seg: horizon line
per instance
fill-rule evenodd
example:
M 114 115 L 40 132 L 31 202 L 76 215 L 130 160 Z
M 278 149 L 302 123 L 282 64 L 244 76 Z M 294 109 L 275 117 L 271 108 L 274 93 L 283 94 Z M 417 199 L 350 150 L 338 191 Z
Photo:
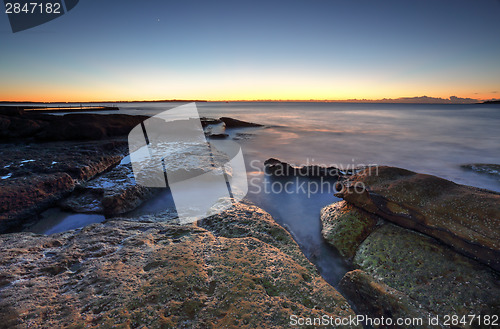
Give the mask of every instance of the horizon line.
M 380 99 L 296 99 L 218 99 L 214 100 L 194 99 L 170 99 L 136 100 L 103 100 L 81 101 L 30 101 L 26 100 L 22 101 L 0 100 L 0 103 L 9 104 L 29 103 L 48 104 L 56 104 L 101 103 L 121 103 L 174 102 L 290 102 L 343 103 L 402 103 L 425 104 L 471 104 L 482 103 L 492 101 L 500 101 L 500 99 L 495 98 L 487 99 L 479 99 L 463 98 L 452 96 L 448 98 L 432 97 L 424 96 L 419 96 L 415 97 L 384 98 Z M 452 98 L 456 98 L 456 100 L 452 100 Z

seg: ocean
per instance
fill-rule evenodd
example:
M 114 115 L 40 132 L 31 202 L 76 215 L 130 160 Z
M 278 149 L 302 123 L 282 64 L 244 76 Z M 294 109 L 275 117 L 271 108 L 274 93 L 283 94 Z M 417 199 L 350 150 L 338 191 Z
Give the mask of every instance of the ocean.
M 261 161 L 273 157 L 295 164 L 312 163 L 347 167 L 372 164 L 396 166 L 423 173 L 431 174 L 463 184 L 500 191 L 500 182 L 498 178 L 463 169 L 461 165 L 475 163 L 500 164 L 500 105 L 473 104 L 469 105 L 435 104 L 404 104 L 285 102 L 198 102 L 197 107 L 201 116 L 212 117 L 226 116 L 271 126 L 251 133 L 253 138 L 239 139 L 246 156 Z M 181 104 L 175 103 L 119 103 L 120 111 L 115 113 L 154 115 Z

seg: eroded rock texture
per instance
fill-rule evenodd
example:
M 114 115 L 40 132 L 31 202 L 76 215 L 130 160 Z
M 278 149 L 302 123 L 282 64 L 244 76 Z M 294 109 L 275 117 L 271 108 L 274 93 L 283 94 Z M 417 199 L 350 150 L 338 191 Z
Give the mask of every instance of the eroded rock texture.
M 46 236 L 24 233 L 0 235 L 1 254 L 0 261 L 0 293 L 1 303 L 0 322 L 13 327 L 26 328 L 32 326 L 44 328 L 110 328 L 114 326 L 129 328 L 144 326 L 154 328 L 264 327 L 268 328 L 288 326 L 290 314 L 315 317 L 326 315 L 344 317 L 354 314 L 344 298 L 317 274 L 288 233 L 276 224 L 268 214 L 255 207 L 237 203 L 232 209 L 208 219 L 202 227 L 177 225 L 167 222 L 115 220 L 89 226 L 81 230 Z

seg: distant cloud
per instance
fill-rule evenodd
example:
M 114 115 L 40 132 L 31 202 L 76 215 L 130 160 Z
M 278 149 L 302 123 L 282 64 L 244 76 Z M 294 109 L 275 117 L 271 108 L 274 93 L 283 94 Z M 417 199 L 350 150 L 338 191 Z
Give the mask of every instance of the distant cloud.
M 498 91 L 493 91 L 490 93 L 498 93 Z
M 454 96 L 450 96 L 450 101 L 453 103 L 475 103 L 479 102 L 479 100 L 470 98 L 462 98 Z
M 388 98 L 380 99 L 376 100 L 360 99 L 353 99 L 345 100 L 343 101 L 352 102 L 375 103 L 409 103 L 432 104 L 469 104 L 480 103 L 481 101 L 477 99 L 469 98 L 463 98 L 455 96 L 450 96 L 450 98 L 440 98 L 425 96 L 419 96 L 417 97 L 403 97 L 394 99 Z

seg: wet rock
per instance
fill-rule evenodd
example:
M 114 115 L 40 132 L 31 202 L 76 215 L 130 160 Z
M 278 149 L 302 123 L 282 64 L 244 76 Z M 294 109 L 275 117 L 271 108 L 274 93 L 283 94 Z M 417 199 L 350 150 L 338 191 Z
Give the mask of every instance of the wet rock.
M 61 142 L 39 143 L 8 143 L 0 144 L 0 151 L 2 155 L 0 158 L 0 174 L 4 175 L 10 173 L 14 177 L 30 176 L 42 173 L 48 173 L 66 172 L 73 178 L 77 180 L 87 180 L 115 165 L 119 163 L 127 149 L 127 145 L 126 141 L 120 140 L 110 140 L 106 141 L 86 142 Z
M 202 117 L 200 118 L 201 122 L 203 128 L 207 127 L 211 125 L 221 125 L 225 124 L 219 119 L 204 117 Z
M 20 227 L 24 221 L 34 216 L 43 209 L 48 208 L 58 200 L 72 191 L 75 185 L 75 181 L 66 173 L 57 173 L 53 174 L 41 174 L 34 177 L 22 177 L 11 179 L 2 180 L 0 191 L 0 234 Z
M 117 326 L 146 327 L 287 327 L 292 313 L 301 317 L 346 317 L 355 315 L 343 297 L 314 271 L 300 264 L 308 262 L 285 230 L 281 229 L 285 238 L 277 247 L 252 236 L 230 238 L 214 234 L 200 227 L 124 221 L 110 221 L 103 224 L 94 224 L 81 230 L 46 236 L 24 233 L 11 234 L 0 236 L 0 272 L 7 282 L 0 291 L 2 303 L 9 306 L 9 312 L 0 312 L 0 321 L 22 328 L 33 327 L 77 327 L 99 328 Z M 249 218 L 255 209 L 239 204 L 235 213 L 239 215 L 247 212 Z M 225 217 L 231 223 L 229 214 Z M 280 247 L 287 247 L 286 253 Z
M 230 136 L 226 132 L 226 128 L 238 128 L 259 127 L 263 127 L 263 125 L 243 121 L 225 117 L 219 119 L 201 118 L 203 128 L 207 137 L 214 139 L 224 139 Z M 249 138 L 252 134 L 238 133 L 235 135 L 237 136 L 236 140 L 240 139 Z
M 207 134 L 206 136 L 213 139 L 224 139 L 228 137 L 229 137 L 229 135 L 225 133 L 220 133 L 218 134 Z
M 126 143 L 118 141 L 101 141 L 97 142 L 76 143 L 72 142 L 0 144 L 0 151 L 2 155 L 0 159 L 0 232 L 9 231 L 21 226 L 27 221 L 33 219 L 36 215 L 54 204 L 60 199 L 68 195 L 78 183 L 86 181 L 107 170 L 119 163 L 126 148 Z
M 236 133 L 235 137 L 232 138 L 235 140 L 246 140 L 254 137 L 255 136 L 254 134 L 244 133 Z
M 78 186 L 75 192 L 69 197 L 59 202 L 62 208 L 76 212 L 91 213 L 100 213 L 109 216 L 114 216 L 128 212 L 136 208 L 154 195 L 154 189 L 146 187 L 136 184 L 130 162 L 127 164 L 121 164 L 115 167 L 110 171 L 102 174 L 95 178 Z
M 312 177 L 318 177 L 331 178 L 336 179 L 343 175 L 338 168 L 334 167 L 324 167 L 316 165 L 307 165 L 299 167 L 294 166 L 287 163 L 274 158 L 270 158 L 264 162 L 266 172 L 276 177 L 291 177 L 295 176 Z
M 480 174 L 484 174 L 489 175 L 493 177 L 495 177 L 500 180 L 500 165 L 498 164 L 466 164 L 461 166 L 461 168 L 468 170 L 470 170 Z
M 264 126 L 260 124 L 243 121 L 227 117 L 222 117 L 221 116 L 220 121 L 224 122 L 226 128 L 234 128 L 253 127 L 262 127 Z
M 121 220 L 138 222 L 151 223 L 159 223 L 157 222 L 165 223 L 173 225 L 181 225 L 177 212 L 175 208 L 167 208 L 167 209 L 156 213 L 136 214 L 133 212 L 123 215 L 126 217 L 112 217 L 106 220 L 109 221 L 121 221 Z
M 351 205 L 343 201 L 324 207 L 321 211 L 322 236 L 329 244 L 335 247 L 344 258 L 350 260 L 354 257 L 359 246 L 375 228 L 378 220 L 375 216 Z
M 204 117 L 200 119 L 204 131 L 206 135 L 224 133 L 226 127 L 224 123 L 220 119 L 216 119 Z
M 458 184 L 430 175 L 419 174 L 403 169 L 391 167 L 378 167 L 366 169 L 344 182 L 341 195 L 347 202 L 401 226 L 421 232 L 433 237 L 462 253 L 490 266 L 500 272 L 500 194 L 494 192 Z
M 386 224 L 376 230 L 368 236 L 360 246 L 354 259 L 354 263 L 362 270 L 400 293 L 394 293 L 389 289 L 382 287 L 386 292 L 375 291 L 371 298 L 389 293 L 395 296 L 406 295 L 398 303 L 388 309 L 395 310 L 399 304 L 399 312 L 405 313 L 410 310 L 409 316 L 413 313 L 416 306 L 426 312 L 440 315 L 453 314 L 460 316 L 471 314 L 481 315 L 494 314 L 500 307 L 500 275 L 488 267 L 458 253 L 428 236 L 390 224 Z M 369 278 L 354 279 L 352 274 L 343 279 L 343 287 L 350 297 L 379 316 L 383 314 L 385 306 L 376 308 L 375 302 L 363 299 L 371 293 L 364 288 L 375 285 Z M 390 299 L 386 304 L 391 304 Z
M 214 145 L 210 146 L 205 143 L 173 142 L 156 143 L 155 147 L 150 148 L 151 154 L 151 158 L 138 156 L 137 158 L 132 154 L 131 158 L 133 162 L 135 177 L 138 184 L 148 186 L 166 187 L 170 184 L 181 181 L 207 173 L 221 173 L 223 166 L 227 175 L 232 176 L 232 168 L 229 166 L 225 166 L 229 160 L 227 154 L 218 150 Z M 168 182 L 165 181 L 163 168 L 160 167 L 155 159 L 161 159 L 164 158 L 163 164 L 167 175 Z
M 88 190 L 81 186 L 77 185 L 73 193 L 69 196 L 59 201 L 58 205 L 61 209 L 77 213 L 89 213 L 104 214 L 104 209 L 102 203 L 103 193 L 103 189 Z

